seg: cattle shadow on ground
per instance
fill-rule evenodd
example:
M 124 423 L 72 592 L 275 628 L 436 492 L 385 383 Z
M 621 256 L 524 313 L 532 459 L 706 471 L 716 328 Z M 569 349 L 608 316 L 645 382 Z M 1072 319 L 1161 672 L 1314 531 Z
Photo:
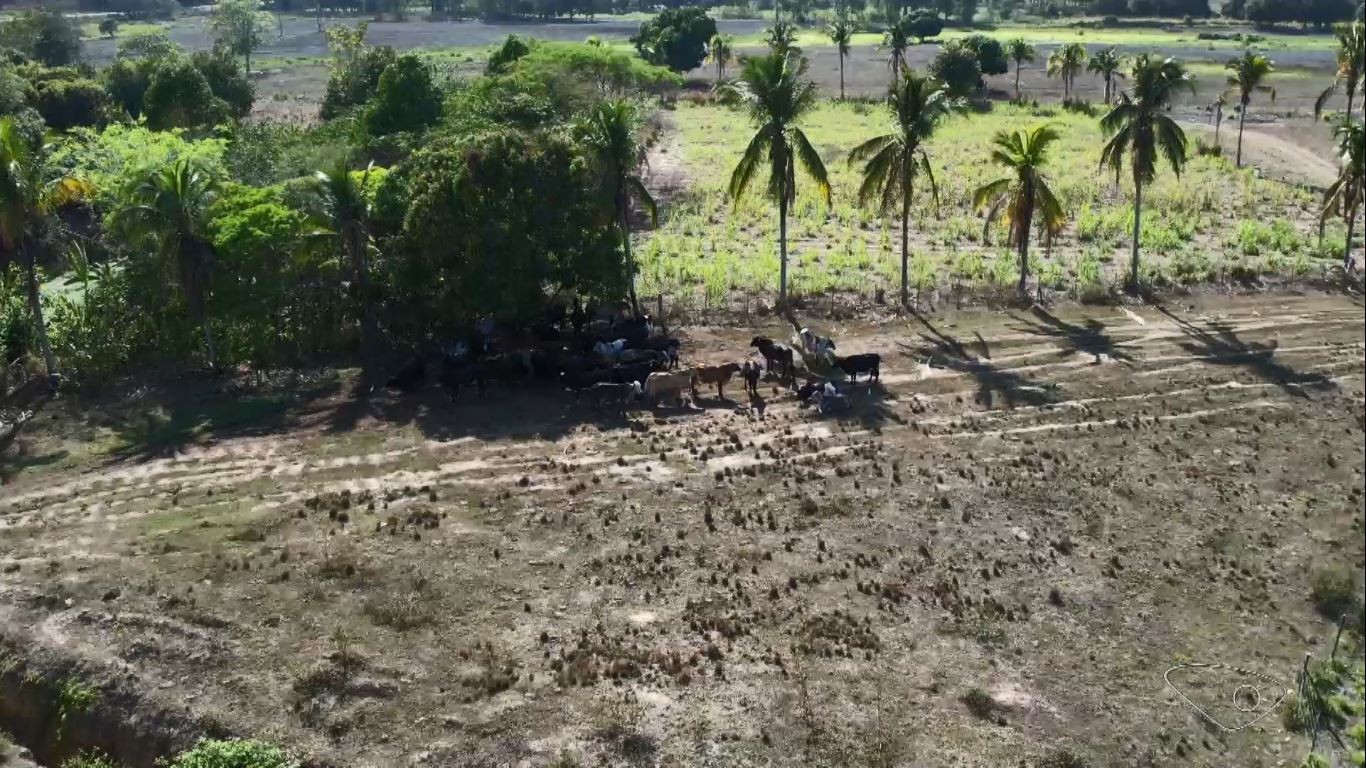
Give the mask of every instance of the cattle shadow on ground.
M 1158 310 L 1176 324 L 1186 338 L 1177 342 L 1182 349 L 1212 365 L 1243 368 L 1261 380 L 1274 384 L 1287 393 L 1308 398 L 1308 391 L 1334 391 L 1338 386 L 1325 374 L 1301 372 L 1275 358 L 1279 343 L 1275 341 L 1268 343 L 1242 341 L 1231 324 L 1218 320 L 1198 325 L 1176 314 L 1160 303 L 1153 303 Z
M 904 355 L 933 367 L 943 368 L 972 376 L 977 386 L 976 402 L 989 409 L 997 408 L 1001 404 L 1009 410 L 1019 406 L 1043 406 L 1055 403 L 1061 399 L 1055 386 L 1029 380 L 1010 370 L 1001 368 L 976 356 L 957 338 L 941 330 L 925 316 L 917 314 L 916 319 L 925 329 L 918 334 L 921 340 L 920 344 L 896 343 Z
M 1060 346 L 1059 356 L 1078 354 L 1090 355 L 1097 359 L 1105 357 L 1127 364 L 1133 364 L 1133 357 L 1109 333 L 1104 323 L 1093 318 L 1087 318 L 1079 324 L 1066 321 L 1036 305 L 1031 310 L 1032 318 L 1012 313 L 1012 317 L 1019 323 L 1014 329 L 1026 333 L 1053 340 Z

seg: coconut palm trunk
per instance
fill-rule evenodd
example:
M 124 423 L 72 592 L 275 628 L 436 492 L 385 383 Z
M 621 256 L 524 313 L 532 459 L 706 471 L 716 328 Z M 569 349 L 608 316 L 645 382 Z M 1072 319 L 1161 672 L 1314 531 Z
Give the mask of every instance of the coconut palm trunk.
M 353 277 L 361 304 L 361 345 L 364 367 L 368 368 L 375 362 L 378 338 L 378 326 L 371 289 L 366 238 L 363 224 L 354 220 L 348 227 L 347 240 L 351 253 L 353 268 Z
M 196 238 L 185 248 L 180 267 L 182 271 L 182 281 L 186 288 L 187 307 L 193 320 L 200 326 L 205 346 L 206 359 L 210 370 L 218 370 L 216 347 L 207 312 L 205 290 L 205 277 L 200 266 L 207 263 L 207 245 Z
M 1239 119 L 1238 134 L 1235 163 L 1236 167 L 1241 167 L 1241 158 L 1245 120 L 1248 104 L 1245 100 L 1241 105 L 1239 112 Z
M 1022 62 L 1016 62 L 1015 83 L 1015 97 L 1017 100 L 1021 98 L 1020 83 Z
M 1034 203 L 1034 185 L 1030 183 L 1025 186 L 1025 203 L 1023 207 L 1025 214 L 1022 218 L 1017 246 L 1020 265 L 1020 276 L 1017 290 L 1020 295 L 1027 295 L 1029 237 L 1031 232 Z
M 784 310 L 787 306 L 788 264 L 787 243 L 788 179 L 782 178 L 779 183 L 779 234 L 780 256 L 780 281 L 778 301 L 778 307 Z
M 20 244 L 20 255 L 25 267 L 27 293 L 27 297 L 40 352 L 43 357 L 47 375 L 51 379 L 57 375 L 57 367 L 56 360 L 51 348 L 41 305 L 40 287 L 37 279 L 36 268 L 36 255 L 31 245 Z
M 619 194 L 617 202 L 618 220 L 627 275 L 628 293 L 634 315 L 640 317 L 641 313 L 636 291 L 635 282 L 636 271 L 631 248 L 628 207 L 623 194 Z
M 1143 182 L 1139 174 L 1135 173 L 1134 223 L 1133 227 L 1131 251 L 1131 267 L 1130 282 L 1132 290 L 1137 294 L 1139 287 L 1139 264 L 1142 200 Z
M 840 91 L 840 99 L 841 101 L 845 100 L 845 66 L 844 68 L 845 55 L 841 52 L 839 55 Z
M 1343 266 L 1344 270 L 1350 270 L 1353 262 L 1352 251 L 1355 230 L 1356 216 L 1357 211 L 1353 210 L 1348 217 L 1345 244 Z
M 912 200 L 912 189 L 908 186 L 904 192 L 903 197 L 900 238 L 901 236 L 901 281 L 900 298 L 902 307 L 909 307 L 908 249 L 909 214 Z

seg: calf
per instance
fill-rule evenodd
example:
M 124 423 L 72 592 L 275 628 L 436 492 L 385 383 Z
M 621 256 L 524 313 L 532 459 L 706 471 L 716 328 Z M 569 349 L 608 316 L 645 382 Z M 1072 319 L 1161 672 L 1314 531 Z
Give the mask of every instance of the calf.
M 709 384 L 716 383 L 718 390 L 718 398 L 724 399 L 723 386 L 741 369 L 740 365 L 732 362 L 717 366 L 701 366 L 693 370 L 692 378 L 690 383 L 694 400 L 698 399 L 697 387 L 698 383 Z
M 835 358 L 834 365 L 842 370 L 853 381 L 857 382 L 857 375 L 861 373 L 868 373 L 870 382 L 880 379 L 880 355 L 876 353 L 867 353 Z
M 809 329 L 805 328 L 800 330 L 799 334 L 805 353 L 812 355 L 823 355 L 836 349 L 836 344 L 831 338 L 818 336 Z
M 681 403 L 684 391 L 693 388 L 693 374 L 691 370 L 682 370 L 670 372 L 657 372 L 649 374 L 646 380 L 644 388 L 646 396 L 654 403 L 658 403 L 667 397 L 672 397 Z
M 744 380 L 746 392 L 752 397 L 758 398 L 758 391 L 757 387 L 761 374 L 761 367 L 756 363 L 746 361 L 743 366 L 742 371 L 742 376 Z
M 420 356 L 414 358 L 406 364 L 392 377 L 386 383 L 385 387 L 396 389 L 406 393 L 413 392 L 421 386 L 425 378 L 425 360 Z
M 444 361 L 439 377 L 440 384 L 449 391 L 452 400 L 456 399 L 462 386 L 475 385 L 479 395 L 483 396 L 486 391 L 486 379 L 483 364 L 476 362 L 467 362 L 447 356 Z
M 764 360 L 769 373 L 774 373 L 776 368 L 780 381 L 788 381 L 794 378 L 795 374 L 794 354 L 792 349 L 786 345 L 778 343 L 767 337 L 755 336 L 749 346 L 757 348 Z
M 643 391 L 641 384 L 635 381 L 628 383 L 612 383 L 602 382 L 596 383 L 584 390 L 580 390 L 580 398 L 586 392 L 590 404 L 595 408 L 600 408 L 606 405 L 616 406 L 618 410 L 624 410 L 625 406 L 639 397 Z

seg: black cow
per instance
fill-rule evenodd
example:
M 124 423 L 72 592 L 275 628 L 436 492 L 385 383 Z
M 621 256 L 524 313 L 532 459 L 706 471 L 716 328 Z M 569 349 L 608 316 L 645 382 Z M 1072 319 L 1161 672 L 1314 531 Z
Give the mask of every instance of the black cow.
M 486 378 L 484 366 L 481 362 L 466 361 L 448 356 L 443 359 L 443 364 L 439 379 L 441 385 L 449 391 L 452 400 L 456 399 L 462 387 L 472 385 L 476 387 L 479 395 L 483 396 L 486 391 Z
M 856 382 L 858 373 L 868 373 L 870 381 L 877 381 L 880 376 L 880 355 L 876 353 L 867 353 L 835 358 L 834 365 L 845 373 L 852 381 Z
M 761 356 L 763 356 L 769 373 L 777 372 L 780 381 L 792 381 L 795 377 L 795 362 L 793 350 L 786 345 L 778 343 L 767 337 L 757 336 L 752 339 L 750 346 L 757 348 Z
M 410 393 L 420 388 L 425 379 L 425 360 L 420 356 L 412 359 L 406 364 L 386 382 L 386 388 L 396 389 L 405 393 Z

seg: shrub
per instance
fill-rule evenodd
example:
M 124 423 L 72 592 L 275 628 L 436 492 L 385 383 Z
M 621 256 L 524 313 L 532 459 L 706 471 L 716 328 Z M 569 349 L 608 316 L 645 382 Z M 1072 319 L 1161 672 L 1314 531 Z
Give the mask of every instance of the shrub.
M 365 115 L 365 127 L 370 134 L 378 135 L 421 130 L 437 122 L 441 113 L 441 95 L 434 83 L 430 66 L 413 54 L 399 57 L 385 69 L 379 80 L 377 92 Z
M 1358 611 L 1359 598 L 1355 574 L 1346 567 L 1336 566 L 1319 570 L 1313 577 L 1311 594 L 1313 602 L 1321 614 L 1328 618 L 1336 620 L 1345 615 L 1349 615 Z
M 205 75 L 188 60 L 178 60 L 157 68 L 146 91 L 143 108 L 149 126 L 157 130 L 210 126 L 230 118 L 231 110 L 227 103 L 215 96 Z
M 963 38 L 962 43 L 976 54 L 981 75 L 998 75 L 1007 73 L 1009 69 L 1009 61 L 1006 56 L 1003 46 L 999 40 L 985 35 L 973 35 Z
M 914 37 L 922 44 L 929 38 L 936 37 L 943 32 L 944 25 L 943 20 L 935 11 L 921 10 L 905 18 L 902 23 L 906 23 L 909 34 Z
M 232 739 L 224 740 L 203 739 L 191 749 L 182 753 L 169 763 L 165 768 L 298 768 L 299 763 L 279 747 L 261 741 Z
M 113 761 L 103 754 L 98 752 L 83 752 L 73 757 L 69 758 L 61 763 L 61 768 L 119 768 Z
M 965 705 L 972 714 L 981 719 L 989 719 L 994 712 L 996 705 L 990 694 L 980 688 L 973 686 L 963 695 L 962 700 Z
M 491 54 L 486 65 L 486 74 L 493 75 L 505 73 L 517 60 L 527 55 L 530 51 L 528 44 L 516 35 L 509 34 L 500 47 Z
M 55 76 L 42 78 L 33 82 L 33 105 L 50 128 L 62 131 L 81 126 L 102 127 L 110 122 L 116 112 L 115 106 L 107 91 L 98 82 L 75 74 L 74 70 L 61 69 L 49 72 L 71 73 L 70 77 Z
M 59 11 L 50 11 L 41 8 L 22 12 L 0 23 L 0 49 L 11 48 L 26 57 L 51 67 L 72 65 L 80 58 L 81 38 L 79 27 Z
M 103 19 L 98 26 L 98 31 L 109 38 L 113 38 L 117 32 L 119 25 L 118 21 L 112 17 Z
M 930 67 L 931 74 L 943 83 L 951 95 L 961 97 L 980 87 L 982 80 L 982 74 L 976 53 L 961 41 L 954 40 L 943 45 Z
M 697 68 L 705 57 L 707 43 L 717 34 L 716 24 L 701 7 L 667 8 L 653 19 L 645 23 L 631 39 L 641 57 L 653 64 L 667 67 L 675 72 L 681 73 Z

